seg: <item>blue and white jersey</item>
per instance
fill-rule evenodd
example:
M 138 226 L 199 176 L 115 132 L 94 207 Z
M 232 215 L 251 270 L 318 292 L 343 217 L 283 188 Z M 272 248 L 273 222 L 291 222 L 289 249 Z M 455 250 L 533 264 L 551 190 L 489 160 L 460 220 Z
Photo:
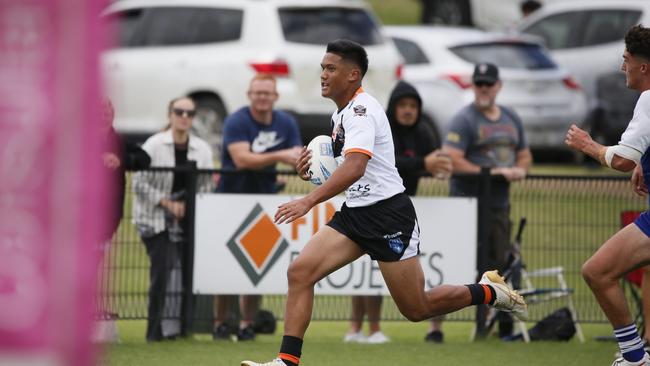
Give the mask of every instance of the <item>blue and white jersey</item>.
M 635 107 L 632 120 L 629 123 L 625 131 L 622 135 L 619 144 L 636 150 L 642 154 L 641 163 L 646 184 L 650 184 L 650 155 L 649 151 L 650 143 L 650 90 L 645 90 L 640 96 Z

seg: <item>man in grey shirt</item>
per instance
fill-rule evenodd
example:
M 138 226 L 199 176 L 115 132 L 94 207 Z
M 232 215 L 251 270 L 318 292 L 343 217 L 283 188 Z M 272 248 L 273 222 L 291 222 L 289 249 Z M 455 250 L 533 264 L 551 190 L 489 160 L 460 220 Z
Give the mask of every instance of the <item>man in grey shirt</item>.
M 472 86 L 475 96 L 474 102 L 460 110 L 453 118 L 447 135 L 443 144 L 443 150 L 448 153 L 452 161 L 453 173 L 479 173 L 482 167 L 491 167 L 491 174 L 503 176 L 491 180 L 490 209 L 489 223 L 487 223 L 488 237 L 485 264 L 490 268 L 496 268 L 502 271 L 506 263 L 506 254 L 510 246 L 509 191 L 510 182 L 524 179 L 532 160 L 531 154 L 527 144 L 521 119 L 513 110 L 495 103 L 496 98 L 502 86 L 498 69 L 495 65 L 487 63 L 476 64 L 472 79 Z M 453 177 L 450 181 L 450 196 L 478 196 L 479 185 L 477 177 Z M 505 336 L 510 332 L 506 327 L 500 327 L 500 335 Z

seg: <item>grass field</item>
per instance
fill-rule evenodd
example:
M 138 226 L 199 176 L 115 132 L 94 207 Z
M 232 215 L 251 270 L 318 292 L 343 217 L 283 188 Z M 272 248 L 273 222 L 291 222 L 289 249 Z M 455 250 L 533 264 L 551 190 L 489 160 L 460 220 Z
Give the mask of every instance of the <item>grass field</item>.
M 469 339 L 472 323 L 450 322 L 445 324 L 445 343 L 441 345 L 425 343 L 423 337 L 427 329 L 427 323 L 391 322 L 381 323 L 384 331 L 393 341 L 384 345 L 344 344 L 341 339 L 347 328 L 347 322 L 329 322 L 319 321 L 312 323 L 306 337 L 301 365 L 314 366 L 352 365 L 359 366 L 389 366 L 405 364 L 418 365 L 470 365 L 493 366 L 516 365 L 608 365 L 612 360 L 617 345 L 613 342 L 599 342 L 592 340 L 595 335 L 609 335 L 612 329 L 606 325 L 588 325 L 584 327 L 587 342 L 581 345 L 575 338 L 569 342 L 504 343 L 495 338 L 470 343 Z M 109 346 L 102 358 L 102 365 L 119 366 L 142 366 L 191 365 L 236 366 L 244 359 L 267 362 L 277 353 L 282 331 L 281 327 L 275 335 L 261 335 L 256 341 L 247 343 L 213 342 L 209 335 L 196 335 L 189 339 L 153 344 L 144 343 L 144 321 L 122 321 L 118 324 L 122 343 Z

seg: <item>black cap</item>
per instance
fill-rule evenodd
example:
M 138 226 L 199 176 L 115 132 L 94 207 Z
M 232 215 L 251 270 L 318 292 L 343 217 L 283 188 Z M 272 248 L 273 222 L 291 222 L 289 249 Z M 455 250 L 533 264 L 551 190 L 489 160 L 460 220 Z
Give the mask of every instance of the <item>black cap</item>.
M 476 64 L 472 78 L 473 83 L 484 82 L 493 84 L 499 81 L 499 73 L 498 69 L 494 64 L 488 63 L 480 63 Z

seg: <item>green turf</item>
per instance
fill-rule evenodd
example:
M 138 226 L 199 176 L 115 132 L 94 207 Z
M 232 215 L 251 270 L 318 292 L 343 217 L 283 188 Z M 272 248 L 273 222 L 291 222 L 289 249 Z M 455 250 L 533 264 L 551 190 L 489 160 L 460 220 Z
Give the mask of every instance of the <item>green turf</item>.
M 382 322 L 383 331 L 393 340 L 390 344 L 380 345 L 344 344 L 341 340 L 347 328 L 347 322 L 329 322 L 319 321 L 312 323 L 306 337 L 301 365 L 312 366 L 354 365 L 382 366 L 407 364 L 416 365 L 479 365 L 483 366 L 524 365 L 609 365 L 617 348 L 615 343 L 593 341 L 593 336 L 610 334 L 612 328 L 603 324 L 589 324 L 584 326 L 587 343 L 581 344 L 575 339 L 566 343 L 561 342 L 505 343 L 493 338 L 478 342 L 469 342 L 469 336 L 472 324 L 463 322 L 449 322 L 444 324 L 445 344 L 439 345 L 424 343 L 423 337 L 427 329 L 428 323 Z M 102 357 L 102 365 L 119 366 L 137 365 L 142 366 L 189 365 L 193 366 L 208 365 L 228 365 L 237 366 L 242 359 L 250 359 L 267 362 L 277 353 L 282 331 L 281 326 L 275 336 L 261 335 L 256 341 L 243 343 L 213 342 L 210 336 L 201 334 L 188 339 L 152 344 L 144 343 L 144 321 L 121 321 L 118 326 L 122 343 L 109 346 Z

